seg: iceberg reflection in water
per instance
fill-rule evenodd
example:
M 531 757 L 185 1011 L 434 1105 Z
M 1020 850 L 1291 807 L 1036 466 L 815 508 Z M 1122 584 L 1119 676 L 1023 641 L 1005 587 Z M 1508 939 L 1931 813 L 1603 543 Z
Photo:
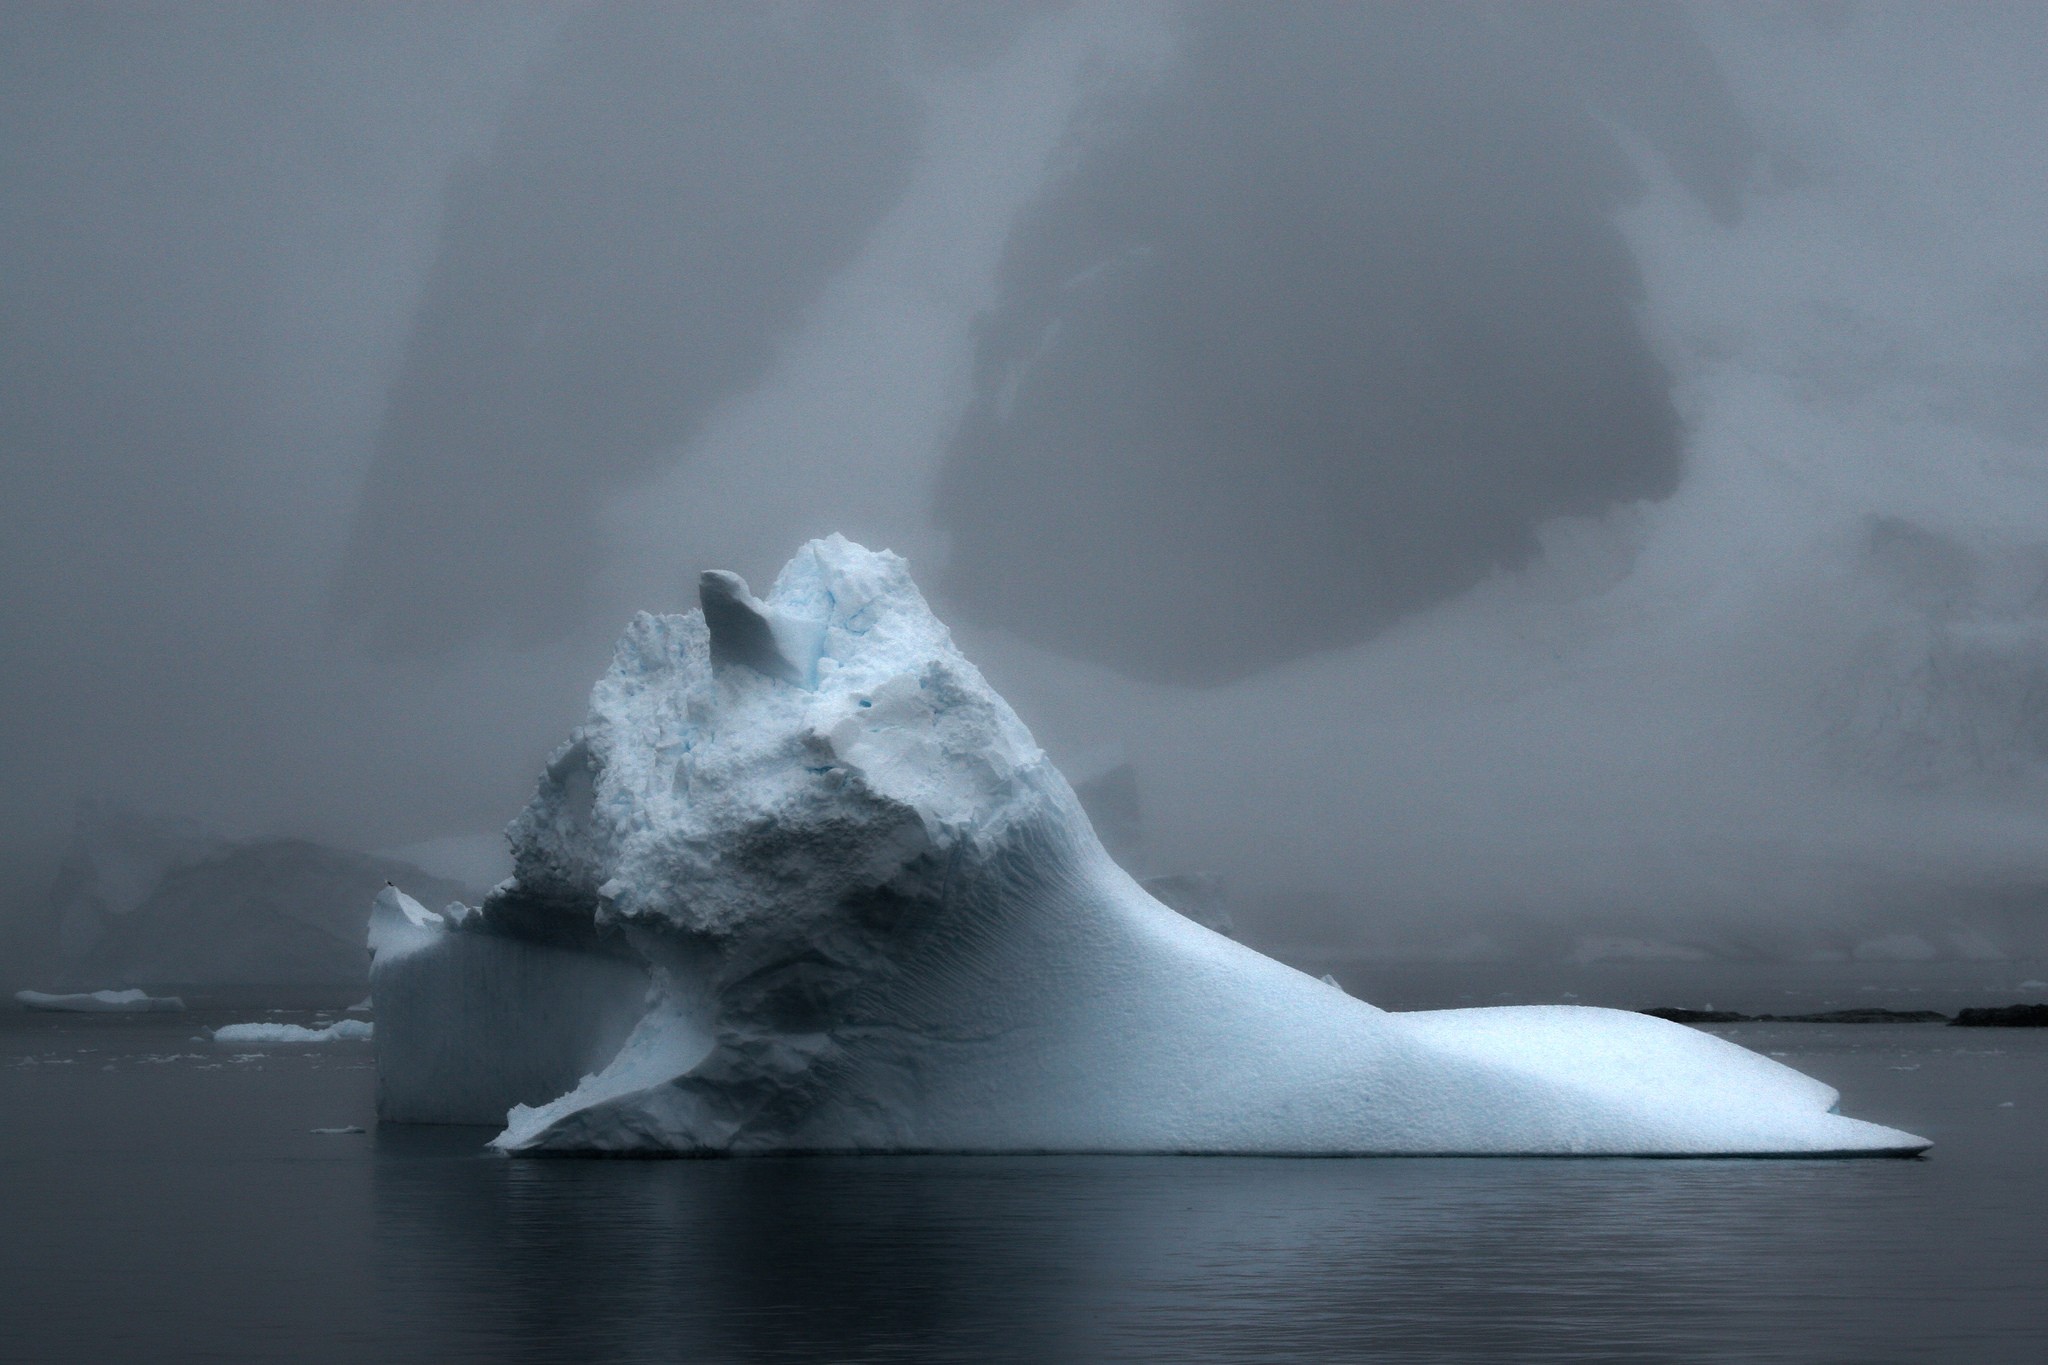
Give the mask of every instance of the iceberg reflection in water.
M 2010 1030 L 1993 1039 L 1937 1026 L 1740 1026 L 1732 1038 L 1840 1087 L 1856 1110 L 1926 1133 L 1940 1145 L 1927 1161 L 1340 1160 L 1138 1157 L 771 1157 L 734 1161 L 508 1161 L 484 1153 L 490 1128 L 383 1125 L 364 1137 L 315 1132 L 369 1121 L 374 1075 L 367 1047 L 286 1049 L 238 1058 L 196 1043 L 181 1016 L 69 1016 L 0 1014 L 0 1207 L 8 1211 L 0 1272 L 12 1308 L 0 1358 L 338 1362 L 727 1361 L 1645 1360 L 2033 1360 L 2048 1297 L 2038 1230 L 2048 1224 L 2048 1106 L 2048 1031 Z

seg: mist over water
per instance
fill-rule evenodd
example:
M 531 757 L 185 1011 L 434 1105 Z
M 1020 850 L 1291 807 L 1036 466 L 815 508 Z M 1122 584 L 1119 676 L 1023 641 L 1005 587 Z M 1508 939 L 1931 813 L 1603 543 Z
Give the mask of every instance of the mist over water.
M 108 794 L 241 833 L 298 833 L 368 849 L 493 829 L 518 808 L 631 609 L 682 610 L 701 567 L 766 578 L 802 539 L 834 530 L 901 551 L 974 658 L 1076 780 L 1128 762 L 1142 806 L 1141 870 L 1220 872 L 1248 937 L 1342 952 L 1561 953 L 1578 934 L 1717 953 L 1836 954 L 1901 934 L 1942 955 L 2034 950 L 2048 875 L 2048 342 L 2039 9 L 1875 5 L 1289 6 L 1064 5 L 305 9 L 10 6 L 1 32 L 0 477 L 9 874 L 39 896 L 77 796 Z

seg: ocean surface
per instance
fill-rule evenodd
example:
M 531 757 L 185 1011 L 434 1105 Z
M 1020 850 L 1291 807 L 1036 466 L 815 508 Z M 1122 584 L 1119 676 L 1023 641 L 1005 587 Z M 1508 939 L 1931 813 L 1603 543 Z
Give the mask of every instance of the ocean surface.
M 1937 1146 L 1923 1160 L 1741 1161 L 1137 1158 L 899 1158 L 654 1161 L 505 1160 L 482 1153 L 485 1129 L 377 1127 L 370 1045 L 217 1050 L 203 1026 L 250 1019 L 315 1022 L 311 1010 L 71 1017 L 0 1010 L 0 1360 L 44 1362 L 1002 1361 L 2033 1362 L 2048 1360 L 2048 1032 L 1916 1025 L 1735 1025 L 1714 1030 L 1837 1085 L 1844 1112 L 1929 1135 Z

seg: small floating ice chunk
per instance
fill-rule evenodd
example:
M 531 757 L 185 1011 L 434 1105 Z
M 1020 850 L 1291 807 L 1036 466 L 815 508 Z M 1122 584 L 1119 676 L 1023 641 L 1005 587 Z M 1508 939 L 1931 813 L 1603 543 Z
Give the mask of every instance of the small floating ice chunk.
M 360 1125 L 351 1125 L 336 1127 L 321 1127 L 310 1130 L 313 1135 L 348 1135 L 363 1134 L 367 1132 L 366 1128 Z
M 213 1031 L 212 1040 L 217 1046 L 243 1046 L 259 1044 L 305 1045 L 372 1040 L 374 1026 L 366 1021 L 347 1018 L 319 1030 L 292 1024 L 266 1023 L 248 1023 L 227 1025 Z
M 138 989 L 102 990 L 87 993 L 52 994 L 30 990 L 17 991 L 15 997 L 18 1003 L 31 1010 L 66 1012 L 177 1012 L 186 1009 L 182 998 L 173 996 L 159 997 L 151 996 Z

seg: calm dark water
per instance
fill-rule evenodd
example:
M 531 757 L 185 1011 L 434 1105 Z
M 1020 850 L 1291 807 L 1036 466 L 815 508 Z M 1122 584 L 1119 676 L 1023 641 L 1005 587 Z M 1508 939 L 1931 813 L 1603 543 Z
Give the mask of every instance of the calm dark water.
M 375 1128 L 367 1046 L 237 1057 L 194 1039 L 207 1015 L 95 1018 L 0 1013 L 0 1357 L 10 1361 L 1115 1361 L 1119 1360 L 2033 1362 L 2048 1358 L 2048 1034 L 1916 1026 L 1740 1026 L 1723 1032 L 1837 1084 L 1847 1112 L 1928 1134 L 1939 1144 L 1928 1160 L 1859 1162 L 873 1158 L 688 1162 L 515 1162 L 479 1155 L 484 1130 Z M 360 1124 L 369 1134 L 320 1136 L 309 1130 Z

